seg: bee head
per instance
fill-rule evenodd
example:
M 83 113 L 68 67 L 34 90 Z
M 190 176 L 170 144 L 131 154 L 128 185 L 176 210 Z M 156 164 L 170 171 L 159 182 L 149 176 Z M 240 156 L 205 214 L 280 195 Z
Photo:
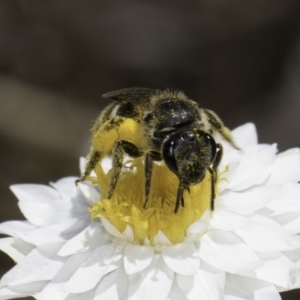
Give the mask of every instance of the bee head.
M 181 182 L 186 186 L 199 183 L 204 179 L 207 170 L 211 165 L 216 157 L 217 147 L 216 143 L 213 137 L 208 133 L 198 129 L 186 129 L 174 132 L 163 141 L 162 151 L 163 159 L 170 170 L 175 173 Z

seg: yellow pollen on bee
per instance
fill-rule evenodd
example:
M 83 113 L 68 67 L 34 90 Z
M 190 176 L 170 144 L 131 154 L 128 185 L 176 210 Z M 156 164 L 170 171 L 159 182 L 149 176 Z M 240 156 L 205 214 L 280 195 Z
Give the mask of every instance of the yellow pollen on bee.
M 155 235 L 160 231 L 164 233 L 173 244 L 180 242 L 186 237 L 188 227 L 193 223 L 199 219 L 206 210 L 210 209 L 211 193 L 211 177 L 208 171 L 203 181 L 196 185 L 190 186 L 189 191 L 185 189 L 184 196 L 184 207 L 181 206 L 175 215 L 174 210 L 178 186 L 178 179 L 175 174 L 170 171 L 164 163 L 154 164 L 152 176 L 151 189 L 148 204 L 146 209 L 143 208 L 144 202 L 144 166 L 142 158 L 137 158 L 126 163 L 122 170 L 115 190 L 111 199 L 104 199 L 95 203 L 89 210 L 90 211 L 92 220 L 105 217 L 114 226 L 122 233 L 125 229 L 127 225 L 130 225 L 134 234 L 134 242 L 138 244 L 144 244 L 146 239 L 153 245 Z M 104 172 L 101 165 L 97 165 L 95 171 L 97 175 L 97 179 L 102 195 L 107 195 L 108 191 L 111 170 L 107 173 Z

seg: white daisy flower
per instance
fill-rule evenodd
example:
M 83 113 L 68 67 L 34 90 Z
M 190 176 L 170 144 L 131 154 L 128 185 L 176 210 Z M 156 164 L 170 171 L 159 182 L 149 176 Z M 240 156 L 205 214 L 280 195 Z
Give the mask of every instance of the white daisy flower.
M 224 155 L 220 164 L 214 212 L 210 212 L 210 179 L 209 175 L 199 184 L 184 193 L 185 207 L 180 207 L 178 213 L 174 214 L 174 202 L 178 184 L 176 176 L 169 171 L 163 163 L 155 165 L 148 210 L 143 210 L 143 163 L 141 159 L 127 160 L 112 200 L 104 199 L 110 175 L 110 162 L 107 158 L 96 169 L 95 176 L 90 178 L 94 185 L 82 184 L 75 186 L 75 178 L 65 178 L 48 186 L 30 184 L 16 185 L 10 187 L 19 200 L 19 206 L 27 221 L 11 221 L 0 224 L 0 233 L 11 236 L 0 240 L 0 248 L 16 261 L 16 266 L 6 273 L 1 280 L 0 300 L 24 297 L 29 295 L 41 300 L 85 300 L 94 299 L 141 300 L 243 300 L 280 299 L 280 292 L 300 287 L 300 184 L 300 149 L 292 149 L 276 155 L 276 145 L 258 144 L 255 128 L 252 124 L 247 124 L 232 131 L 233 138 L 243 151 L 237 151 L 223 141 Z

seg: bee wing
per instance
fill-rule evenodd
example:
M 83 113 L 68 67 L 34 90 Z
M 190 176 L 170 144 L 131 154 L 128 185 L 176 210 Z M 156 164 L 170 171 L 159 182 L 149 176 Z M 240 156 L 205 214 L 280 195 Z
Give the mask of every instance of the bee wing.
M 150 95 L 155 94 L 157 90 L 146 88 L 136 87 L 132 87 L 134 88 L 127 88 L 114 91 L 106 93 L 101 97 L 105 98 L 109 98 L 116 101 L 129 100 L 135 102 L 139 102 L 142 100 L 148 99 Z

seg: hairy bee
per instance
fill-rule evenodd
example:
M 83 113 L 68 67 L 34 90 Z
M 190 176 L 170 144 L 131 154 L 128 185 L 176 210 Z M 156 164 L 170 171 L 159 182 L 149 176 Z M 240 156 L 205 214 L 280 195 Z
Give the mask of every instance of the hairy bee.
M 238 148 L 233 141 L 229 129 L 225 127 L 221 120 L 213 111 L 199 107 L 197 103 L 189 99 L 181 91 L 163 90 L 155 90 L 144 88 L 128 88 L 104 94 L 102 98 L 109 98 L 114 100 L 99 116 L 92 129 L 92 149 L 88 157 L 88 161 L 83 175 L 77 182 L 84 181 L 99 162 L 107 155 L 112 155 L 113 171 L 110 181 L 109 191 L 107 197 L 111 199 L 120 174 L 125 153 L 134 158 L 144 156 L 145 175 L 144 194 L 144 209 L 148 203 L 151 185 L 151 179 L 153 167 L 153 161 L 164 161 L 167 166 L 179 178 L 179 183 L 174 213 L 178 211 L 180 204 L 184 206 L 183 192 L 190 186 L 201 182 L 208 170 L 211 175 L 211 209 L 214 209 L 215 187 L 218 166 L 222 157 L 222 145 L 216 143 L 211 134 L 218 131 L 224 139 L 231 143 L 233 147 Z

